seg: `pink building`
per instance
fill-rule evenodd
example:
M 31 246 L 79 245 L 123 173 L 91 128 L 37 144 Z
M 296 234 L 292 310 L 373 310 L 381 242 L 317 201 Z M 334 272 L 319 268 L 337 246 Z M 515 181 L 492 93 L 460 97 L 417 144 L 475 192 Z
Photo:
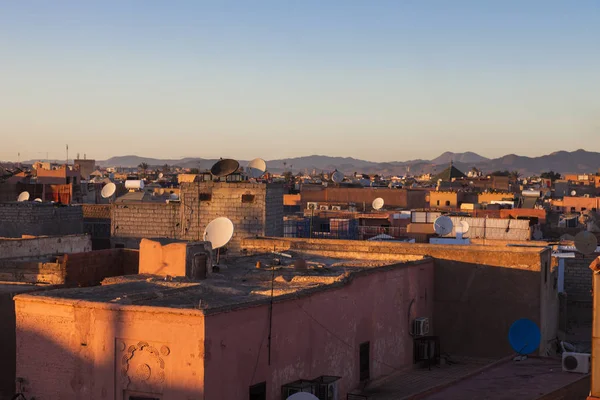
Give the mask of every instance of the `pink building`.
M 210 256 L 181 243 L 162 245 L 144 239 L 141 246 L 140 271 L 155 273 L 106 279 L 100 287 L 61 289 L 15 296 L 17 327 L 17 377 L 21 379 L 28 398 L 45 399 L 154 399 L 167 400 L 191 399 L 212 400 L 227 399 L 278 400 L 287 398 L 287 385 L 302 379 L 331 382 L 335 397 L 321 394 L 322 399 L 341 400 L 362 382 L 380 377 L 413 365 L 413 320 L 419 317 L 431 318 L 433 314 L 434 264 L 430 257 L 399 255 L 393 259 L 364 261 L 293 252 L 291 258 L 281 257 L 281 265 L 272 268 L 274 254 L 261 254 L 223 261 L 219 271 L 206 268 L 211 265 Z M 193 281 L 190 276 L 207 278 Z M 184 273 L 188 276 L 170 277 Z

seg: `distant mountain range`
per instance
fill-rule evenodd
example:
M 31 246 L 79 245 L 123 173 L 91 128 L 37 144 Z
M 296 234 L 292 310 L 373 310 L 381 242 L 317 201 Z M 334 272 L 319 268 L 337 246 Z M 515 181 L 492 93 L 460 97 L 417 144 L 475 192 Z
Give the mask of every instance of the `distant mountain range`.
M 600 153 L 578 150 L 573 152 L 561 151 L 538 157 L 528 157 L 511 154 L 498 158 L 490 159 L 472 152 L 456 153 L 446 152 L 431 160 L 420 160 L 381 162 L 367 161 L 349 157 L 332 157 L 320 155 L 316 155 L 267 161 L 269 171 L 279 173 L 291 169 L 293 173 L 302 172 L 323 171 L 328 172 L 336 169 L 347 174 L 355 172 L 370 174 L 393 175 L 405 175 L 408 171 L 412 174 L 434 173 L 441 172 L 452 161 L 456 167 L 466 173 L 474 167 L 486 173 L 501 170 L 518 171 L 524 176 L 536 175 L 542 172 L 551 170 L 562 173 L 573 173 L 596 172 L 600 169 Z M 188 168 L 208 169 L 218 160 L 199 158 L 165 159 L 148 158 L 132 155 L 120 156 L 97 162 L 98 166 L 136 167 L 142 163 L 146 163 L 151 167 L 167 165 Z M 238 160 L 243 167 L 248 163 L 244 160 Z M 35 161 L 27 161 L 23 163 L 32 163 Z

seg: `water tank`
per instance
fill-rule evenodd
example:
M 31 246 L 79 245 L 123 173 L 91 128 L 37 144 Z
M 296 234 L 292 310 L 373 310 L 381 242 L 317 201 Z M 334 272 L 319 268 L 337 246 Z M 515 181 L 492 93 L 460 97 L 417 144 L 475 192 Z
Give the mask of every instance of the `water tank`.
M 522 191 L 522 196 L 525 197 L 537 197 L 535 198 L 541 197 L 541 190 L 527 189 Z
M 144 188 L 144 182 L 141 180 L 129 180 L 125 181 L 125 188 L 129 190 L 136 190 L 140 189 L 140 190 Z

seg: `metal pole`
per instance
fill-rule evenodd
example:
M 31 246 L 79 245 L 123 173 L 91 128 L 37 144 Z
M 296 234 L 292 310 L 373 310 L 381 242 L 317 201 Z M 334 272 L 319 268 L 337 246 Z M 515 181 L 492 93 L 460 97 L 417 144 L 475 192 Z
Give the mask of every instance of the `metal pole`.
M 271 347 L 272 327 L 273 307 L 274 285 L 274 279 L 275 265 L 272 265 L 271 293 L 270 299 L 269 314 L 269 322 L 268 345 L 268 364 L 270 367 L 271 363 Z

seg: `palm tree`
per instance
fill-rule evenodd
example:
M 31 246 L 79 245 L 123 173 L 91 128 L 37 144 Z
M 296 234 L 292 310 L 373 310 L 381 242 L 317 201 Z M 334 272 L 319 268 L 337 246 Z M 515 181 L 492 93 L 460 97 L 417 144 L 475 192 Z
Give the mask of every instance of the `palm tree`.
M 509 173 L 509 178 L 514 181 L 518 181 L 521 176 L 521 173 L 519 171 L 515 170 L 514 170 Z
M 138 169 L 142 171 L 144 176 L 145 176 L 148 169 L 148 164 L 144 162 L 143 162 L 138 165 Z

